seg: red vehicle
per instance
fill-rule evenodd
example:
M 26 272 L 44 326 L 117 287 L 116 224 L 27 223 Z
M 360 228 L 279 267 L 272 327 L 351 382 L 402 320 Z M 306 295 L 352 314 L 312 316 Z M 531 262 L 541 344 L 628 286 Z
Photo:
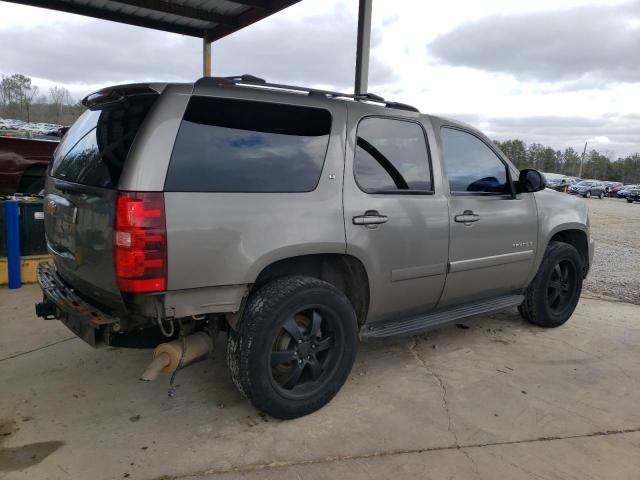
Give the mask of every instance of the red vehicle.
M 42 139 L 31 139 L 7 136 L 0 136 L 0 194 L 29 193 L 39 193 L 44 187 L 46 170 L 56 148 L 59 143 L 59 139 L 46 140 Z
M 622 190 L 628 186 L 629 185 L 627 185 L 620 184 L 610 188 L 608 194 L 609 197 L 614 197 L 615 199 L 618 195 L 618 192 Z

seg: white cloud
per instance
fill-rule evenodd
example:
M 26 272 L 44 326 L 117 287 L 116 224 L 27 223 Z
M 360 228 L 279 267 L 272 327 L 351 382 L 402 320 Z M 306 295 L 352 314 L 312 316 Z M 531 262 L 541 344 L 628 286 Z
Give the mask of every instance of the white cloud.
M 611 139 L 609 137 L 605 136 L 597 136 L 588 139 L 588 142 L 594 144 L 592 143 L 604 145 L 609 144 L 611 143 Z

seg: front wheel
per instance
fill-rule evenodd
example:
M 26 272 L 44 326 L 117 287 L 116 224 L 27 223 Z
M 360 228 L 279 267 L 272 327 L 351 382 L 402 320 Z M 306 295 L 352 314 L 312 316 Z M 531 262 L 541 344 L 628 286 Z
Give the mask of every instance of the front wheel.
M 591 192 L 589 191 L 587 191 L 584 195 L 585 198 L 590 198 L 591 196 Z
M 541 264 L 536 275 L 531 283 L 526 289 L 524 302 L 519 306 L 519 310 L 524 319 L 531 323 L 546 328 L 557 327 L 565 323 L 572 316 L 580 297 L 583 280 L 583 264 L 579 253 L 573 246 L 562 242 L 553 241 L 548 246 Z
M 342 292 L 329 283 L 312 277 L 288 276 L 270 282 L 250 296 L 242 316 L 235 329 L 230 329 L 227 347 L 227 361 L 232 378 L 238 388 L 258 410 L 277 418 L 286 419 L 301 417 L 317 410 L 329 402 L 337 393 L 347 379 L 354 361 L 357 344 L 357 319 L 352 305 Z
M 604 197 L 604 193 L 602 192 L 601 191 L 598 197 L 599 199 L 603 199 Z

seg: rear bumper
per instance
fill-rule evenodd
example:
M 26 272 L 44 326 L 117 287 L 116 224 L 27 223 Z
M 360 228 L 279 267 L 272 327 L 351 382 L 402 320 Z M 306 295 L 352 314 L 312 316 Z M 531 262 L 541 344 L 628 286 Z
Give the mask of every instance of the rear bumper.
M 38 265 L 36 278 L 44 297 L 43 302 L 36 305 L 36 314 L 47 320 L 58 319 L 63 323 L 74 333 L 86 342 L 95 347 L 107 342 L 107 330 L 119 322 L 118 318 L 114 317 L 90 304 L 81 298 L 61 280 L 54 265 L 50 263 L 42 263 Z

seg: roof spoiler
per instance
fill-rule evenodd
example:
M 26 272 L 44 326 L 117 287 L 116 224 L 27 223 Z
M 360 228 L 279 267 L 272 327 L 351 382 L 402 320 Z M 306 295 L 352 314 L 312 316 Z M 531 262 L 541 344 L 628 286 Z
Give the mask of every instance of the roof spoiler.
M 163 89 L 153 84 L 128 84 L 104 88 L 87 96 L 81 101 L 82 105 L 91 110 L 100 110 L 124 103 L 126 101 L 126 97 L 146 95 L 159 95 Z

